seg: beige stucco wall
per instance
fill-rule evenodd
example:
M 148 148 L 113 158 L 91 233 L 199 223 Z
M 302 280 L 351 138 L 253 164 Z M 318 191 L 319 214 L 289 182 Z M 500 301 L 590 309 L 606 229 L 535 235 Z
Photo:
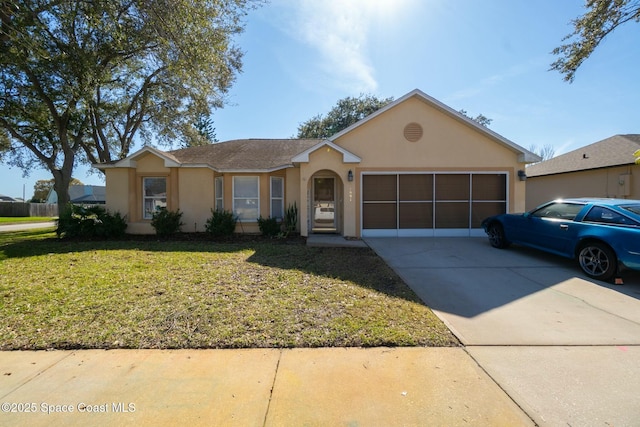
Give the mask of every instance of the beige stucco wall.
M 526 209 L 530 210 L 547 201 L 559 198 L 576 197 L 606 197 L 640 199 L 640 165 L 628 165 L 623 166 L 536 177 L 529 177 L 526 183 L 527 190 L 526 195 Z
M 420 100 L 411 98 L 339 138 L 333 142 L 363 159 L 359 164 L 343 164 L 341 154 L 324 147 L 311 154 L 309 163 L 301 165 L 302 186 L 300 196 L 304 202 L 300 217 L 305 219 L 301 231 L 304 236 L 308 231 L 308 199 L 310 179 L 318 170 L 329 169 L 342 179 L 344 218 L 341 233 L 346 236 L 360 236 L 360 185 L 361 173 L 367 171 L 420 171 L 429 172 L 448 171 L 452 172 L 483 171 L 508 172 L 509 212 L 522 211 L 525 207 L 525 183 L 518 179 L 516 171 L 525 169 L 525 164 L 518 162 L 518 154 L 461 121 L 457 120 Z M 420 124 L 424 131 L 422 138 L 416 142 L 408 142 L 404 136 L 404 127 L 411 122 Z M 354 174 L 354 182 L 348 182 L 346 178 L 350 168 Z
M 118 212 L 124 216 L 130 217 L 129 208 L 128 192 L 129 190 L 129 168 L 120 168 L 118 169 L 108 169 L 105 171 L 106 193 L 106 209 L 112 213 Z
M 302 236 L 309 234 L 309 199 L 314 176 L 332 176 L 336 178 L 338 231 L 345 236 L 360 236 L 360 181 L 362 172 L 377 171 L 455 172 L 493 171 L 508 173 L 509 212 L 525 210 L 525 183 L 518 180 L 517 171 L 525 168 L 524 164 L 518 162 L 518 153 L 494 140 L 463 121 L 455 119 L 420 99 L 410 98 L 334 141 L 337 145 L 362 158 L 361 163 L 345 163 L 342 153 L 326 145 L 309 155 L 309 162 L 300 163 L 299 168 L 290 168 L 270 173 L 224 174 L 224 209 L 231 210 L 233 206 L 233 175 L 260 176 L 260 214 L 265 218 L 270 215 L 270 176 L 285 176 L 285 208 L 295 202 L 298 207 L 298 226 Z M 184 231 L 204 231 L 205 223 L 215 205 L 214 182 L 215 172 L 206 168 L 166 168 L 162 159 L 151 153 L 137 157 L 132 168 L 107 169 L 107 205 L 109 209 L 127 212 L 130 222 L 129 233 L 154 233 L 148 221 L 142 220 L 142 179 L 146 176 L 166 176 L 168 205 L 171 210 L 180 209 L 183 213 Z M 418 142 L 409 142 L 404 137 L 404 127 L 411 122 L 419 123 L 425 132 Z M 259 233 L 257 222 L 250 221 L 238 225 L 236 232 Z M 348 182 L 347 175 L 350 169 L 355 179 Z
M 451 117 L 418 99 L 411 98 L 384 113 L 335 141 L 339 145 L 362 158 L 360 168 L 393 167 L 416 168 L 454 168 L 460 170 L 500 166 L 517 167 L 517 156 L 514 152 L 479 132 L 465 123 Z M 404 129 L 406 125 L 413 122 L 420 124 L 425 132 L 418 142 L 409 142 L 404 137 Z
M 355 190 L 354 182 L 348 182 L 347 175 L 350 169 L 355 174 L 355 164 L 343 163 L 343 154 L 330 147 L 325 146 L 309 154 L 309 162 L 300 164 L 300 178 L 299 201 L 299 213 L 300 231 L 303 236 L 307 236 L 310 230 L 310 204 L 309 197 L 311 197 L 313 181 L 313 176 L 330 176 L 336 178 L 336 193 L 338 232 L 346 236 L 357 236 L 355 216 L 357 202 L 353 195 Z
M 168 209 L 173 210 L 180 209 L 183 213 L 182 219 L 184 232 L 204 232 L 207 219 L 211 217 L 211 211 L 215 205 L 214 182 L 215 176 L 223 176 L 223 201 L 224 209 L 231 210 L 233 206 L 233 176 L 258 176 L 260 180 L 260 214 L 265 218 L 270 217 L 270 176 L 285 177 L 285 209 L 295 202 L 300 209 L 300 186 L 299 181 L 300 173 L 298 169 L 289 169 L 267 173 L 257 173 L 235 174 L 230 173 L 218 174 L 207 168 L 165 168 L 162 160 L 153 155 L 148 155 L 136 161 L 136 168 L 115 168 L 106 170 L 107 182 L 107 209 L 127 214 L 129 224 L 126 232 L 133 234 L 154 234 L 149 220 L 142 219 L 142 178 L 153 176 L 167 176 L 167 189 Z M 239 223 L 236 228 L 237 233 L 260 233 L 256 220 Z
M 204 232 L 207 219 L 211 217 L 211 210 L 214 206 L 214 171 L 206 168 L 177 168 L 178 176 L 178 205 L 183 213 L 182 220 L 184 224 L 181 231 L 188 232 Z

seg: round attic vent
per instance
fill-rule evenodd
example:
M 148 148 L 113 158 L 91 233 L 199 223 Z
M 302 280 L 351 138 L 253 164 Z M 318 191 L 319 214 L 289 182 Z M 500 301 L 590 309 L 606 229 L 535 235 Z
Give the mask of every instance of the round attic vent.
M 415 142 L 421 139 L 423 133 L 423 129 L 421 125 L 417 123 L 413 122 L 406 125 L 404 129 L 404 136 L 407 141 L 411 142 Z

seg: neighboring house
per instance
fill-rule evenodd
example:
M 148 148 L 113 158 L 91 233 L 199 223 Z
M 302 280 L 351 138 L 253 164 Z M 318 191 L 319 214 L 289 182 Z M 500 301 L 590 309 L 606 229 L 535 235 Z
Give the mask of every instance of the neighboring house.
M 69 188 L 70 203 L 75 204 L 84 204 L 93 205 L 106 203 L 106 186 L 80 185 L 72 185 Z M 52 189 L 51 189 L 47 198 L 46 203 L 51 204 L 56 204 L 58 200 L 57 193 Z
M 526 170 L 527 178 L 526 206 L 528 211 L 549 200 L 570 197 L 606 197 L 640 199 L 640 165 L 636 165 L 633 153 L 640 148 L 640 134 L 628 134 L 626 135 L 617 135 L 542 162 L 528 166 Z
M 499 213 L 523 210 L 525 205 L 524 165 L 541 160 L 538 156 L 477 123 L 418 90 L 414 90 L 350 127 L 327 139 L 237 140 L 167 152 L 146 146 L 123 160 L 93 166 L 106 173 L 107 209 L 127 216 L 129 233 L 154 233 L 150 223 L 153 212 L 159 207 L 183 211 L 183 231 L 203 231 L 212 209 L 232 210 L 240 220 L 236 232 L 258 232 L 257 217 L 281 217 L 288 206 L 297 203 L 299 231 L 304 236 L 314 233 L 336 233 L 346 236 L 458 236 L 481 235 L 480 224 L 485 217 Z
M 17 201 L 17 200 L 9 196 L 4 195 L 0 194 L 0 201 L 3 202 L 13 202 Z

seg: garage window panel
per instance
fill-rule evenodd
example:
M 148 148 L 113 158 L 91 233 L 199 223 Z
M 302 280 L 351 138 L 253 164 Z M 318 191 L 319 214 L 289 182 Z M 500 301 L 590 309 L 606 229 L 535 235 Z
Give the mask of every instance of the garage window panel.
M 472 197 L 474 201 L 480 200 L 493 201 L 502 201 L 506 200 L 506 180 L 504 174 L 474 174 L 472 177 Z
M 399 206 L 399 228 L 404 229 L 429 229 L 433 228 L 433 203 L 429 202 L 401 202 Z
M 386 201 L 395 202 L 397 199 L 397 175 L 393 174 L 394 175 L 363 175 L 363 201 L 367 202 L 368 201 L 375 202 Z
M 423 202 L 428 201 L 432 201 L 433 197 L 433 174 L 403 174 L 399 176 L 399 198 L 401 202 L 408 201 L 419 201 Z
M 363 208 L 363 229 L 397 229 L 397 205 L 394 203 L 366 203 Z
M 481 221 L 490 216 L 506 213 L 507 184 L 505 174 L 472 174 L 472 197 L 471 228 L 481 228 Z
M 435 211 L 435 227 L 441 229 L 469 229 L 470 219 L 469 209 L 470 205 L 469 202 L 440 202 L 436 204 Z
M 435 195 L 436 201 L 466 201 L 470 199 L 470 174 L 437 174 L 435 177 Z
M 482 228 L 481 224 L 484 219 L 492 216 L 501 214 L 506 213 L 506 202 L 475 202 L 475 200 L 472 204 L 472 219 L 471 228 Z

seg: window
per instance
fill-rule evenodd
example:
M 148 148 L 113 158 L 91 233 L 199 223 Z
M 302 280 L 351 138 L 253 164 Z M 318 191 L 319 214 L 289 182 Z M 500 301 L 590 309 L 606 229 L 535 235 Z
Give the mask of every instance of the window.
M 166 178 L 162 177 L 145 177 L 143 180 L 143 219 L 151 219 L 154 213 L 161 208 L 166 208 L 167 204 L 166 191 Z
M 640 215 L 640 205 L 624 205 L 626 206 L 621 206 L 622 208 L 627 210 L 633 213 Z
M 609 209 L 604 207 L 594 206 L 584 218 L 584 222 L 592 222 L 605 224 L 638 226 L 638 223 L 629 218 Z
M 573 220 L 579 212 L 583 209 L 584 205 L 559 202 L 560 203 L 552 203 L 545 206 L 533 212 L 532 216 L 536 217 L 549 218 L 555 218 L 563 220 Z
M 284 216 L 284 178 L 280 177 L 271 177 L 271 207 L 270 214 L 271 218 L 275 218 L 282 219 Z
M 214 179 L 215 189 L 215 204 L 214 208 L 216 211 L 220 211 L 224 210 L 223 197 L 223 177 L 217 177 Z
M 235 176 L 233 179 L 233 211 L 240 221 L 250 221 L 255 222 L 260 215 L 259 202 L 259 177 L 255 176 Z

